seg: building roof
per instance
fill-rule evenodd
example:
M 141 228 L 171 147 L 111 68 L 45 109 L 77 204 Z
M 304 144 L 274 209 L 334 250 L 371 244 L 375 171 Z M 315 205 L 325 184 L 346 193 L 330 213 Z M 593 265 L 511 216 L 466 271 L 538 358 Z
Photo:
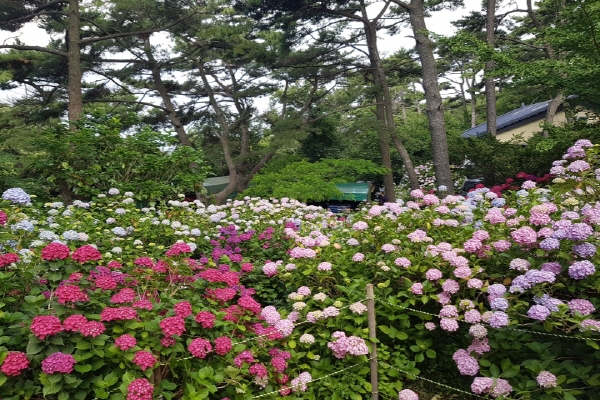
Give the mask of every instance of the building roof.
M 550 103 L 550 100 L 532 104 L 527 106 L 523 105 L 519 108 L 497 117 L 496 121 L 497 125 L 497 130 L 507 127 L 518 122 L 540 114 L 545 114 Z M 482 123 L 462 133 L 461 137 L 465 138 L 476 137 L 489 131 L 488 130 L 487 123 Z

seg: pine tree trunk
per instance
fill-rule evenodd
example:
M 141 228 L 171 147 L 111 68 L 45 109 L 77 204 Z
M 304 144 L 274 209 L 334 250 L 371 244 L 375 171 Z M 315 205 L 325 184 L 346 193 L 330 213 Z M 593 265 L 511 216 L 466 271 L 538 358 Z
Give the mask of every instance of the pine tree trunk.
M 412 0 L 410 4 L 409 13 L 410 21 L 416 43 L 416 48 L 422 65 L 423 86 L 425 94 L 429 124 L 430 134 L 432 142 L 433 160 L 435 169 L 436 185 L 446 187 L 445 193 L 449 194 L 453 194 L 454 190 L 450 166 L 445 122 L 444 117 L 444 111 L 442 107 L 442 99 L 439 90 L 437 75 L 437 67 L 433 52 L 433 46 L 426 27 L 423 0 Z
M 375 23 L 365 21 L 364 26 L 367 40 L 368 50 L 374 83 L 381 91 L 381 96 L 377 103 L 383 102 L 383 115 L 377 112 L 378 117 L 384 117 L 383 121 L 395 146 L 404 165 L 411 188 L 415 189 L 419 188 L 419 183 L 410 155 L 397 135 L 396 127 L 393 112 L 393 102 L 379 53 L 377 43 L 377 32 Z M 386 186 L 386 196 L 389 202 L 395 201 L 395 192 L 390 193 Z
M 83 112 L 82 85 L 82 74 L 80 48 L 80 21 L 79 0 L 69 0 L 67 31 L 67 52 L 68 74 L 68 97 L 69 101 L 68 108 L 68 118 L 70 122 L 75 122 L 82 116 Z
M 565 98 L 563 94 L 559 93 L 550 101 L 547 112 L 546 111 L 545 122 L 548 124 L 554 124 L 554 118 L 561 104 L 564 102 Z M 544 128 L 543 135 L 544 137 L 548 137 L 548 130 Z
M 383 177 L 384 188 L 385 194 L 389 201 L 395 201 L 395 187 L 393 179 L 392 167 L 389 140 L 389 131 L 385 125 L 385 110 L 383 104 L 383 96 L 379 91 L 375 96 L 377 104 L 375 113 L 378 123 L 377 129 L 379 142 L 380 152 L 383 166 L 389 170 Z
M 495 82 L 494 78 L 490 75 L 495 65 L 494 61 L 490 60 L 485 63 L 485 85 L 486 101 L 487 123 L 488 130 L 493 137 L 495 137 L 497 133 L 497 128 L 496 121 L 497 117 L 496 112 L 496 101 Z M 495 39 L 495 12 L 496 0 L 487 0 L 486 25 L 486 41 L 488 46 L 492 48 L 494 47 Z

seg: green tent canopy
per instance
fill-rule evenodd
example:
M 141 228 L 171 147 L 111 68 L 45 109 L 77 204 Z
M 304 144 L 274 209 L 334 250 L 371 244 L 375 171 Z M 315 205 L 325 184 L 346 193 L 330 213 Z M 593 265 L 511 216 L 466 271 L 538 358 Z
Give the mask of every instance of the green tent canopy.
M 213 195 L 225 189 L 229 183 L 230 176 L 220 176 L 218 177 L 214 177 L 206 178 L 203 184 L 209 195 Z
M 342 193 L 342 195 L 333 196 L 330 200 L 347 201 L 366 201 L 370 200 L 370 196 L 372 189 L 371 183 L 361 182 L 354 183 L 340 183 L 335 185 Z

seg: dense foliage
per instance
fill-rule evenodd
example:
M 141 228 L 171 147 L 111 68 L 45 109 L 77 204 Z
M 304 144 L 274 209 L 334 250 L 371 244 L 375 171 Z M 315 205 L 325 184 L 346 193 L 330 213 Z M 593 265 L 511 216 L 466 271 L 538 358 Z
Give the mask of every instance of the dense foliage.
M 415 189 L 412 201 L 368 206 L 344 219 L 286 198 L 268 201 L 250 197 L 207 208 L 199 202 L 172 201 L 160 208 L 136 208 L 132 193 L 111 189 L 88 203 L 31 205 L 31 198 L 19 188 L 4 191 L 0 219 L 3 251 L 0 262 L 1 315 L 0 334 L 0 394 L 4 399 L 39 398 L 98 398 L 121 399 L 184 398 L 244 399 L 271 392 L 283 398 L 370 398 L 368 335 L 364 302 L 366 283 L 375 283 L 380 394 L 414 400 L 419 387 L 410 377 L 420 376 L 492 398 L 555 399 L 596 399 L 600 376 L 596 367 L 600 357 L 598 245 L 600 170 L 599 148 L 582 139 L 552 166 L 553 184 L 545 190 L 526 180 L 517 193 L 478 188 L 465 198 L 452 195 L 442 199 Z
M 191 147 L 177 146 L 175 138 L 167 134 L 160 133 L 147 126 L 139 126 L 127 129 L 128 123 L 117 117 L 108 115 L 100 115 L 78 122 L 77 129 L 71 129 L 66 125 L 56 125 L 46 130 L 39 139 L 38 144 L 39 151 L 34 154 L 25 173 L 36 177 L 36 193 L 47 199 L 60 193 L 64 195 L 64 190 L 80 199 L 88 199 L 116 185 L 127 191 L 134 191 L 136 200 L 153 201 L 174 197 L 177 193 L 188 193 L 202 190 L 200 185 L 207 173 L 202 152 Z
M 386 173 L 385 169 L 370 161 L 359 159 L 324 159 L 311 163 L 305 160 L 286 163 L 275 163 L 259 173 L 252 181 L 252 185 L 248 190 L 244 191 L 244 195 L 257 196 L 267 198 L 282 198 L 287 197 L 297 199 L 301 201 L 324 201 L 342 194 L 334 184 L 359 181 L 369 181 Z

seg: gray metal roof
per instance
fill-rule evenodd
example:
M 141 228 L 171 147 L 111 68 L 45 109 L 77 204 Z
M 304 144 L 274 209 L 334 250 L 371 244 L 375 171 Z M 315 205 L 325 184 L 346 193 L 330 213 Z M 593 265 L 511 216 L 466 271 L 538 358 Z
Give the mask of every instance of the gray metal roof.
M 508 126 L 536 115 L 546 113 L 551 100 L 543 102 L 537 103 L 526 106 L 522 106 L 518 108 L 496 118 L 497 126 L 497 131 Z M 465 138 L 476 137 L 484 133 L 488 132 L 487 123 L 483 123 L 462 133 L 461 137 Z

